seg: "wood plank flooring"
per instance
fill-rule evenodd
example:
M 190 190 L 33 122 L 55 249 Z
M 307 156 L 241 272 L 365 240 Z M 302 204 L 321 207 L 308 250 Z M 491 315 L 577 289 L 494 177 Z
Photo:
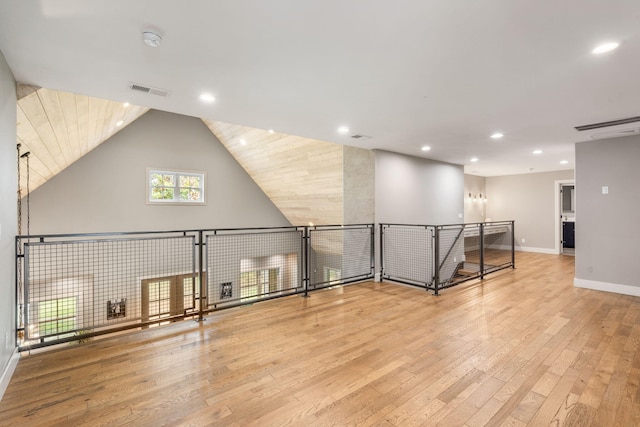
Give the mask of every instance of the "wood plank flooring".
M 437 297 L 422 290 L 390 283 L 365 283 L 312 293 L 310 299 L 296 296 L 213 313 L 202 324 L 190 321 L 22 357 L 0 406 L 1 426 L 161 426 L 272 426 L 293 425 L 316 426 L 471 426 L 640 426 L 640 298 L 573 288 L 573 257 L 517 253 L 517 269 L 500 271 L 481 282 L 473 281 L 445 290 Z

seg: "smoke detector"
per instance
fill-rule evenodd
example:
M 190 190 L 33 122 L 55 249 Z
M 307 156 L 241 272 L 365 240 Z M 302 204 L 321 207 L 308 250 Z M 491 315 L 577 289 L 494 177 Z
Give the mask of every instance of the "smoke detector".
M 162 37 L 158 34 L 152 31 L 144 31 L 142 34 L 143 42 L 144 40 L 145 44 L 151 47 L 159 47 L 162 41 Z

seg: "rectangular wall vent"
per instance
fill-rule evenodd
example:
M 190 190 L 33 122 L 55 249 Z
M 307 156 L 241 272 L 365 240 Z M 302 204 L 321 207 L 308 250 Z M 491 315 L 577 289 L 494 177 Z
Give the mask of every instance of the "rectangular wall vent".
M 131 90 L 150 94 L 162 97 L 166 97 L 170 95 L 170 91 L 166 90 L 143 85 L 131 82 L 129 86 Z
M 620 125 L 632 123 L 636 122 L 640 122 L 640 117 L 639 116 L 617 120 L 597 123 L 578 126 L 575 127 L 576 130 L 581 131 L 589 130 Z
M 365 135 L 359 134 L 356 134 L 351 136 L 351 138 L 357 139 L 368 140 L 372 138 L 373 137 Z

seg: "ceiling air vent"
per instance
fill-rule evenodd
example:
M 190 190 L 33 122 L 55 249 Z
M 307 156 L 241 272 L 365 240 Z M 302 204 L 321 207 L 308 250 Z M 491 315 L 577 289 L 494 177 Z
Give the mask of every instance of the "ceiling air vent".
M 170 95 L 170 91 L 166 90 L 143 85 L 131 82 L 129 86 L 131 90 L 150 94 L 162 97 L 166 97 Z
M 633 117 L 617 120 L 611 121 L 598 123 L 576 126 L 575 129 L 579 131 L 591 130 L 596 129 L 614 126 L 632 123 L 640 122 L 640 117 Z
M 373 137 L 361 134 L 355 134 L 350 137 L 354 139 L 368 140 L 372 138 Z
M 620 137 L 633 135 L 640 134 L 640 128 L 630 128 L 626 129 L 622 129 L 616 130 L 597 133 L 590 135 L 590 138 L 594 140 L 605 139 Z

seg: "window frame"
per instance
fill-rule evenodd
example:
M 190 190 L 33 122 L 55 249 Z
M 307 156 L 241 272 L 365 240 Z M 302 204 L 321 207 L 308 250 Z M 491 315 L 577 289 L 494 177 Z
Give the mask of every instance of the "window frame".
M 151 205 L 183 205 L 190 206 L 194 205 L 199 206 L 206 205 L 206 185 L 207 173 L 203 171 L 191 171 L 172 169 L 155 168 L 149 167 L 146 170 L 146 204 Z M 174 195 L 173 199 L 154 200 L 151 198 L 153 186 L 151 184 L 151 177 L 153 174 L 172 175 L 174 176 Z M 179 199 L 180 188 L 199 188 L 201 197 L 200 200 L 191 201 Z M 196 176 L 200 178 L 200 187 L 180 187 L 180 176 Z

